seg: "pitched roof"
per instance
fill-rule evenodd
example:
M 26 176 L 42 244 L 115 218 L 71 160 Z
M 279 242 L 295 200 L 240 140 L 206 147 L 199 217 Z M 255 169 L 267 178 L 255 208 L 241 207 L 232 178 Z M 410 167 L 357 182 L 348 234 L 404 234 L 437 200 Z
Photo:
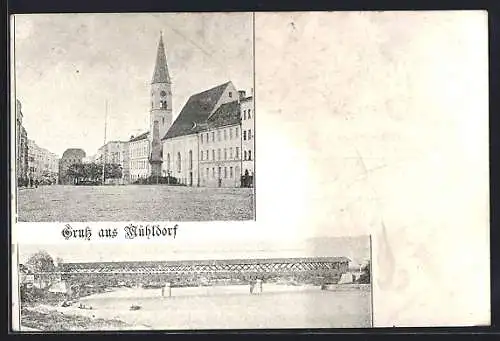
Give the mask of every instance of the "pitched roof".
M 195 133 L 203 129 L 202 123 L 205 123 L 217 103 L 230 82 L 227 82 L 223 84 L 197 94 L 191 96 L 172 125 L 167 132 L 163 139 L 166 139 Z
M 160 36 L 157 53 L 155 68 L 152 80 L 152 84 L 157 83 L 170 83 L 170 78 L 169 74 L 168 69 L 163 41 L 162 36 Z
M 210 128 L 213 127 L 227 126 L 228 125 L 239 124 L 241 115 L 240 114 L 240 106 L 237 100 L 229 103 L 222 104 L 215 112 L 215 113 L 210 116 L 208 120 L 208 125 Z
M 130 139 L 129 142 L 132 142 L 142 140 L 147 138 L 149 134 L 149 130 L 148 132 L 143 133 L 135 137 Z

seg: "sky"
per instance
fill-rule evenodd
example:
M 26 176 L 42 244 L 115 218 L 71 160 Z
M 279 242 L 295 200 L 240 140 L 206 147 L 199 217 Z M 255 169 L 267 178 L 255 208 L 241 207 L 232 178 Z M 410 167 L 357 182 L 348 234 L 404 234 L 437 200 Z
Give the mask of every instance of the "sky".
M 220 14 L 216 16 L 208 14 L 32 14 L 15 16 L 15 80 L 16 96 L 22 103 L 24 123 L 29 139 L 33 139 L 39 145 L 61 156 L 66 148 L 83 148 L 88 155 L 94 154 L 104 141 L 104 121 L 107 99 L 108 103 L 108 119 L 107 140 L 124 140 L 148 129 L 150 83 L 152 78 L 160 32 L 163 36 L 172 84 L 174 120 L 191 95 L 231 80 L 237 88 L 250 92 L 253 87 L 253 19 L 251 13 Z

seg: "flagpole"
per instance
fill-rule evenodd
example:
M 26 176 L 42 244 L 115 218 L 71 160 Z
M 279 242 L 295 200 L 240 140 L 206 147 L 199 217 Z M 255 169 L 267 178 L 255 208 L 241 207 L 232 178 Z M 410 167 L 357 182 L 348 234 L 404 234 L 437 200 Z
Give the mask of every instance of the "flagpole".
M 105 105 L 105 113 L 104 132 L 104 143 L 103 147 L 104 147 L 102 156 L 103 158 L 102 180 L 102 182 L 103 186 L 105 182 L 105 166 L 106 162 L 105 158 L 106 150 L 105 152 L 106 146 L 105 148 L 106 143 L 107 125 L 107 120 L 108 102 L 106 98 Z

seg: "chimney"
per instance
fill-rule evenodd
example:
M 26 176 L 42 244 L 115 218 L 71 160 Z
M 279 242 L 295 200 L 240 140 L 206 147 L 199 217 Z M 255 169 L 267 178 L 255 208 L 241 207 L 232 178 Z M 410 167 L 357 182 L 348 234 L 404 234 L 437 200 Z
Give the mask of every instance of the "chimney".
M 246 92 L 244 90 L 240 90 L 238 91 L 239 93 L 239 99 L 242 100 L 246 97 Z

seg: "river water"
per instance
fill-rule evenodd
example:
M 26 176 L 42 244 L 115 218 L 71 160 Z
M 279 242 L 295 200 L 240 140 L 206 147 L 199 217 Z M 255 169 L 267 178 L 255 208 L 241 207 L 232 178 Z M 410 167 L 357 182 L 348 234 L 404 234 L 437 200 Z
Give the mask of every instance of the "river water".
M 172 288 L 172 297 L 161 298 L 161 289 L 123 289 L 87 297 L 80 301 L 86 305 L 92 306 L 92 312 L 96 317 L 115 318 L 136 326 L 144 326 L 151 329 L 239 329 L 278 328 L 358 328 L 371 326 L 371 303 L 370 292 L 357 290 L 340 292 L 321 290 L 317 287 L 296 287 L 264 284 L 263 293 L 250 295 L 248 286 L 236 286 L 185 288 Z M 140 310 L 130 311 L 132 304 L 141 306 Z

